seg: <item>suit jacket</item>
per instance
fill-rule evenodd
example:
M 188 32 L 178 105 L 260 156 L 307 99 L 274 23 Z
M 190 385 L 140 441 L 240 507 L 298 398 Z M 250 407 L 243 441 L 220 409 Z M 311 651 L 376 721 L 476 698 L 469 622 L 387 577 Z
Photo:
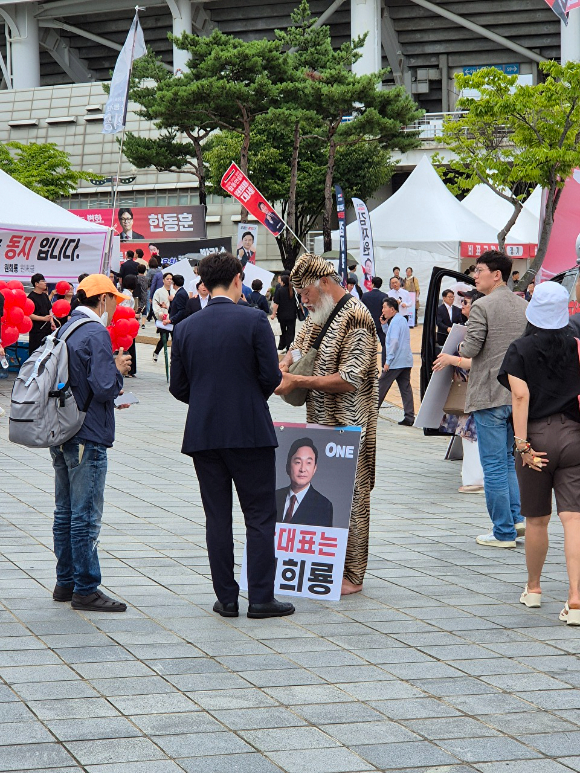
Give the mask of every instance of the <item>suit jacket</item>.
M 267 316 L 260 310 L 237 304 L 222 296 L 209 301 L 203 314 L 193 314 L 182 321 L 174 330 L 172 348 L 170 383 L 170 392 L 179 400 L 189 405 L 182 448 L 184 454 L 213 449 L 236 449 L 278 446 L 267 401 L 281 380 L 275 339 Z
M 368 309 L 373 319 L 381 345 L 384 346 L 385 340 L 385 336 L 380 321 L 382 310 L 384 300 L 388 297 L 385 293 L 378 289 L 375 288 L 370 291 L 363 294 L 361 301 Z
M 447 328 L 451 327 L 454 324 L 462 324 L 464 320 L 461 310 L 454 306 L 451 306 L 452 316 L 450 320 L 449 311 L 449 306 L 443 302 L 438 308 L 436 316 L 437 332 L 437 343 L 441 345 L 445 343 L 448 335 Z
M 185 317 L 189 316 L 197 312 L 202 310 L 200 297 L 194 297 L 192 298 L 188 298 L 185 308 Z
M 333 521 L 333 506 L 331 501 L 314 489 L 311 485 L 301 502 L 294 512 L 293 517 L 290 523 L 294 524 L 318 526 L 332 527 Z M 284 511 L 286 498 L 289 491 L 289 487 L 276 490 L 277 522 L 283 522 L 285 512 Z
M 512 404 L 511 393 L 496 379 L 509 345 L 516 339 L 522 336 L 528 323 L 525 314 L 527 302 L 522 298 L 509 290 L 506 285 L 498 287 L 488 295 L 472 303 L 465 339 L 460 348 L 461 357 L 472 358 L 466 398 L 466 412 L 485 409 Z
M 182 287 L 180 287 L 175 294 L 169 308 L 169 314 L 170 320 L 173 325 L 176 325 L 186 318 L 186 306 L 189 299 L 189 296 L 186 290 Z

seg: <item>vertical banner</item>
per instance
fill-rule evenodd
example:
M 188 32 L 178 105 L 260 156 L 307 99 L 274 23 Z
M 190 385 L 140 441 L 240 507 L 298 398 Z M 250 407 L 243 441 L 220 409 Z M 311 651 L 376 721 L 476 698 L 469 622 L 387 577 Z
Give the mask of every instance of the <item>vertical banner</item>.
M 276 238 L 287 226 L 248 178 L 233 162 L 223 176 L 221 182 L 221 187 L 240 202 L 246 209 L 252 215 L 264 225 Z
M 238 234 L 236 255 L 244 267 L 249 263 L 256 264 L 256 251 L 258 239 L 258 226 L 254 224 L 242 223 L 238 223 Z
M 339 274 L 343 281 L 343 283 L 346 287 L 347 273 L 347 249 L 346 222 L 345 201 L 343 191 L 339 185 L 335 185 L 336 201 L 337 213 L 339 229 Z
M 276 424 L 275 426 L 279 445 L 276 451 L 276 493 L 277 521 L 275 539 L 276 571 L 274 588 L 275 594 L 340 601 L 349 525 L 361 433 L 361 427 L 326 427 L 310 424 Z M 247 590 L 247 557 L 244 551 L 240 580 L 240 588 Z
M 374 250 L 371 224 L 367 206 L 363 201 L 357 198 L 353 198 L 352 200 L 358 220 L 360 237 L 360 262 L 363 273 L 363 285 L 367 291 L 373 290 L 372 279 L 375 275 L 374 254 Z

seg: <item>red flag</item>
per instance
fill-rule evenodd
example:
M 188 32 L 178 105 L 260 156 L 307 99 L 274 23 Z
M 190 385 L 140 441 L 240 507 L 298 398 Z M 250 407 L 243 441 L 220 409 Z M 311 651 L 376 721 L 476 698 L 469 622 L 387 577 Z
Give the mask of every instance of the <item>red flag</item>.
M 567 25 L 567 0 L 545 0 L 550 7 L 559 18 Z
M 272 207 L 234 162 L 223 175 L 221 182 L 221 187 L 235 198 L 276 237 L 286 228 L 286 223 L 279 217 Z

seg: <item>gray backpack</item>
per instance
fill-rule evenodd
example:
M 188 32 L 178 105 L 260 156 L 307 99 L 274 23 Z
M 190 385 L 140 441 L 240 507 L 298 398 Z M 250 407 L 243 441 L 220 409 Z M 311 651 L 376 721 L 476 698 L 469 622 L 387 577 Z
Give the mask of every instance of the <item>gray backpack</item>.
M 78 407 L 69 384 L 69 367 L 66 340 L 83 325 L 94 321 L 87 318 L 74 321 L 59 338 L 58 331 L 47 337 L 46 342 L 28 358 L 22 366 L 13 386 L 9 422 L 9 441 L 35 449 L 61 445 L 75 435 L 82 426 L 93 395 L 92 390 L 82 410 Z

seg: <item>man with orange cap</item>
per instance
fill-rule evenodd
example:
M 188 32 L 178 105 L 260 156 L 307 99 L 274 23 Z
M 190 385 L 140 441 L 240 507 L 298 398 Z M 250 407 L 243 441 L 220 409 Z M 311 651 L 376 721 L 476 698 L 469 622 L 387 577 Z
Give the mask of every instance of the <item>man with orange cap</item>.
M 86 413 L 83 425 L 75 436 L 60 446 L 51 447 L 50 451 L 55 472 L 55 508 L 53 528 L 54 550 L 57 560 L 57 579 L 52 598 L 60 602 L 71 601 L 72 608 L 86 611 L 121 612 L 126 611 L 126 604 L 107 597 L 99 588 L 101 577 L 97 548 L 102 516 L 107 465 L 107 449 L 114 444 L 114 401 L 122 392 L 123 378 L 130 370 L 131 358 L 120 349 L 116 358 L 113 354 L 110 335 L 106 328 L 123 296 L 118 292 L 109 278 L 100 274 L 93 274 L 82 280 L 77 289 L 78 305 L 61 331 L 81 320 L 88 320 L 72 332 L 66 342 L 69 364 L 69 384 L 78 406 Z

